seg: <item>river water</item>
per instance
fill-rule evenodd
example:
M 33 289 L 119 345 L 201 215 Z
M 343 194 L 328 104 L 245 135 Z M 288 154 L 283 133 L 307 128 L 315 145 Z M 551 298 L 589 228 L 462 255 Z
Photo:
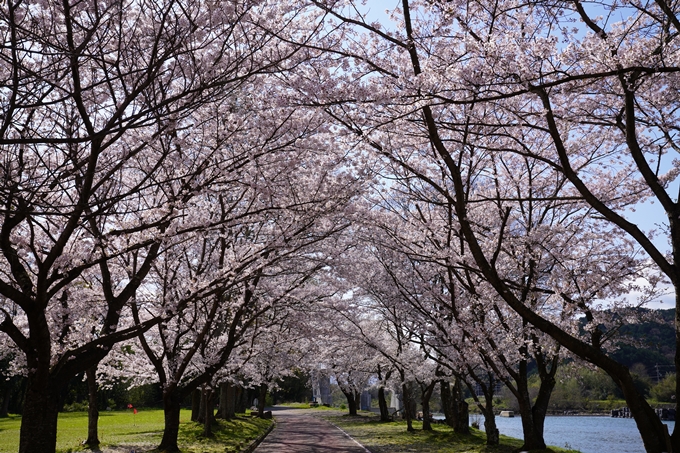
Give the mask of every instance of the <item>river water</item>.
M 545 423 L 544 437 L 546 444 L 561 447 L 566 447 L 586 453 L 644 453 L 643 443 L 633 419 L 617 418 L 602 416 L 547 416 Z M 496 417 L 497 426 L 501 434 L 521 439 L 523 436 L 520 417 Z M 483 417 L 472 415 L 471 422 L 478 418 L 480 425 L 483 430 Z M 669 433 L 674 429 L 674 422 L 663 422 L 669 425 Z

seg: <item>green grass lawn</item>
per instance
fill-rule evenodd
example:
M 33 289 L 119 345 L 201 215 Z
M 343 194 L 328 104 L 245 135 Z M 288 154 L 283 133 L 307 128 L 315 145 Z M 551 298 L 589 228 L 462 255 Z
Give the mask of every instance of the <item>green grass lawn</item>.
M 264 420 L 242 416 L 230 421 L 218 420 L 218 426 L 213 428 L 214 436 L 207 439 L 202 437 L 202 425 L 190 421 L 191 412 L 187 410 L 181 411 L 179 443 L 182 450 L 187 453 L 223 453 L 231 451 L 239 451 L 266 430 L 272 424 L 271 420 Z M 101 412 L 99 420 L 99 438 L 102 443 L 100 447 L 104 452 L 107 447 L 133 447 L 138 451 L 150 451 L 161 442 L 163 426 L 163 411 L 157 409 L 139 410 L 136 415 L 129 411 Z M 74 412 L 72 413 L 60 413 L 58 421 L 57 452 L 63 453 L 84 450 L 81 443 L 87 436 L 87 412 Z M 0 420 L 0 453 L 17 453 L 19 444 L 20 416 L 11 416 Z
M 442 424 L 433 425 L 434 431 L 430 432 L 422 431 L 422 423 L 414 422 L 415 433 L 406 432 L 406 423 L 402 421 L 385 423 L 379 421 L 377 417 L 363 414 L 359 416 L 332 416 L 324 417 L 342 429 L 359 442 L 364 445 L 374 453 L 426 453 L 510 453 L 519 449 L 524 443 L 520 440 L 501 435 L 500 445 L 496 447 L 490 447 L 486 446 L 485 432 L 471 428 L 472 434 L 468 436 L 455 434 L 451 428 Z M 577 452 L 556 447 L 552 447 L 543 451 L 554 453 Z

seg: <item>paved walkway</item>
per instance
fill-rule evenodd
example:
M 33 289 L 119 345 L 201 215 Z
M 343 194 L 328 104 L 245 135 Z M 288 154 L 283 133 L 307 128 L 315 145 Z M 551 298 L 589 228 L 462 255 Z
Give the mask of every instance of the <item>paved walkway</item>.
M 254 451 L 254 453 L 368 453 L 366 449 L 330 423 L 322 419 L 318 411 L 310 411 L 302 409 L 292 409 L 277 407 L 272 409 L 276 423 L 276 427 Z

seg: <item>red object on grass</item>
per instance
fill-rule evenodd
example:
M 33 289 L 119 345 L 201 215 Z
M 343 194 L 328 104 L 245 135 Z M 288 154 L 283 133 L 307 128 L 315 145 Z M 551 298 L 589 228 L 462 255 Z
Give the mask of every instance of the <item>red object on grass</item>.
M 136 413 L 138 412 L 136 408 L 133 409 L 134 414 L 138 414 Z

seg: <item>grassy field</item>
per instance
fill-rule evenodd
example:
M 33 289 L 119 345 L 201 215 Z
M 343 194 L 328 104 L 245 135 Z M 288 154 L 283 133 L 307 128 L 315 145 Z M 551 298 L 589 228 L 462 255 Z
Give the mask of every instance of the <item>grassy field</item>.
M 103 453 L 120 451 L 127 453 L 134 448 L 138 453 L 151 451 L 160 443 L 163 427 L 163 411 L 155 409 L 141 410 L 135 415 L 130 411 L 101 412 L 99 422 L 99 438 L 102 443 L 100 447 Z M 179 440 L 180 448 L 186 453 L 222 453 L 240 450 L 265 431 L 270 425 L 272 421 L 246 417 L 239 417 L 231 421 L 219 420 L 219 425 L 214 428 L 214 437 L 206 439 L 202 437 L 202 425 L 190 421 L 190 410 L 182 411 Z M 85 450 L 80 443 L 87 437 L 87 413 L 81 412 L 59 413 L 58 426 L 57 452 L 64 453 Z M 0 453 L 14 453 L 18 452 L 20 421 L 20 416 L 12 416 L 0 420 Z
M 434 431 L 430 432 L 422 431 L 422 423 L 414 422 L 415 432 L 411 433 L 407 432 L 405 422 L 380 423 L 377 417 L 362 415 L 353 417 L 347 416 L 324 416 L 374 453 L 504 453 L 510 453 L 519 449 L 523 445 L 521 440 L 501 435 L 501 444 L 497 447 L 489 447 L 485 445 L 486 440 L 484 432 L 471 428 L 472 434 L 468 436 L 455 434 L 450 427 L 440 424 L 433 425 Z M 541 452 L 564 453 L 578 453 L 573 450 L 566 450 L 555 446 Z

